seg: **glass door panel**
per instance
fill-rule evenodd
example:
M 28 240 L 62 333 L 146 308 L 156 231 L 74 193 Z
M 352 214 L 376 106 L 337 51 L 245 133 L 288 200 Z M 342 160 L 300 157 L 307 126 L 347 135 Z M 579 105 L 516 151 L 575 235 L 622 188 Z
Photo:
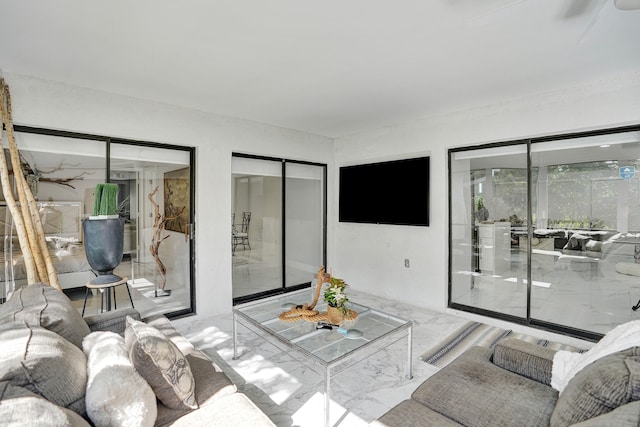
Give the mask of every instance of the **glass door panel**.
M 326 170 L 325 166 L 303 164 L 287 162 L 285 172 L 286 180 L 285 223 L 286 231 L 285 286 L 289 287 L 310 282 L 320 266 L 325 264 L 324 256 L 325 252 L 324 231 L 325 227 L 324 176 Z
M 105 142 L 21 132 L 16 132 L 15 135 L 21 158 L 21 168 L 37 202 L 50 257 L 57 274 L 60 285 L 64 290 L 82 287 L 94 277 L 85 256 L 82 235 L 82 220 L 89 214 L 92 207 L 92 195 L 96 184 L 105 181 L 106 173 Z M 5 196 L 0 188 L 0 225 L 3 233 L 2 252 L 2 268 L 0 272 L 0 298 L 8 297 L 16 288 L 27 284 L 26 271 L 20 245 L 17 238 L 12 216 L 5 201 Z M 8 152 L 6 160 L 10 163 Z
M 82 221 L 92 214 L 95 185 L 109 181 L 119 185 L 118 201 L 121 215 L 126 221 L 123 259 L 115 274 L 128 277 L 135 307 L 144 315 L 159 313 L 174 315 L 192 311 L 191 297 L 193 293 L 192 240 L 187 232 L 193 214 L 190 200 L 191 190 L 191 167 L 193 148 L 185 147 L 166 148 L 156 144 L 129 143 L 125 141 L 111 142 L 110 138 L 38 129 L 35 133 L 31 128 L 21 127 L 16 131 L 16 141 L 20 152 L 23 171 L 39 204 L 45 236 L 60 285 L 79 310 L 83 310 L 85 284 L 95 277 L 86 258 L 83 242 Z M 20 261 L 22 257 L 13 226 L 12 218 L 3 196 L 0 205 L 0 219 L 3 231 L 2 268 L 0 275 L 1 299 L 9 295 L 15 288 L 26 283 L 25 272 Z M 158 186 L 155 196 L 159 213 L 167 220 L 161 234 L 164 238 L 159 248 L 159 258 L 165 270 L 159 273 L 157 260 L 147 250 L 152 243 L 154 224 L 154 210 L 147 196 Z M 131 305 L 124 287 L 118 287 L 117 306 Z M 86 312 L 91 315 L 100 309 L 98 298 L 92 298 L 87 303 Z M 143 279 L 148 281 L 148 287 L 139 286 Z M 163 275 L 167 285 L 162 286 Z
M 141 295 L 140 310 L 146 313 L 163 312 L 178 312 L 191 309 L 192 280 L 192 250 L 193 238 L 190 227 L 192 215 L 191 195 L 192 189 L 190 159 L 190 151 L 157 147 L 111 143 L 110 148 L 110 182 L 119 184 L 119 200 L 125 220 L 124 260 L 116 270 L 117 274 L 129 277 L 132 291 Z
M 538 195 L 532 202 L 535 217 L 532 246 L 532 272 L 533 285 L 531 299 L 531 318 L 538 320 L 598 333 L 606 333 L 616 325 L 638 317 L 632 308 L 640 297 L 640 182 L 637 172 L 640 167 L 640 132 L 628 132 L 534 143 L 531 147 L 533 167 L 538 171 L 533 183 Z
M 283 288 L 282 199 L 282 161 L 239 157 L 232 158 L 232 204 L 230 236 L 232 260 L 233 299 Z
M 527 285 L 526 281 L 527 267 L 526 240 L 527 206 L 527 148 L 524 144 L 464 151 L 450 152 L 450 228 L 451 232 L 450 253 L 450 305 L 461 305 L 524 318 L 527 314 Z

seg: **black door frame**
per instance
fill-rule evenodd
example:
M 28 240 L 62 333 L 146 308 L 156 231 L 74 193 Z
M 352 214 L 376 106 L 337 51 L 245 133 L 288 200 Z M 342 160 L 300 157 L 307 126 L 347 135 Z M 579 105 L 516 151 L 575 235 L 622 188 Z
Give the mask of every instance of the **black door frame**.
M 537 143 L 597 136 L 620 133 L 640 131 L 640 124 L 634 125 L 555 135 L 544 136 L 519 140 L 506 141 L 470 146 L 452 148 L 448 150 L 448 236 L 448 287 L 447 304 L 449 308 L 523 325 L 534 328 L 588 340 L 597 341 L 602 338 L 603 334 L 538 319 L 531 316 L 531 287 L 532 280 L 531 261 L 532 251 L 531 244 L 533 235 L 532 212 L 533 205 L 532 200 L 533 187 L 532 178 L 532 164 L 531 145 Z M 527 272 L 526 313 L 525 317 L 516 316 L 452 301 L 453 273 L 452 269 L 453 259 L 452 235 L 453 211 L 451 192 L 452 186 L 452 160 L 455 153 L 473 150 L 526 144 L 527 150 L 527 231 L 528 238 L 527 259 Z
M 190 215 L 189 222 L 190 226 L 189 241 L 189 258 L 190 262 L 189 277 L 189 285 L 190 307 L 172 312 L 164 313 L 170 319 L 178 318 L 196 313 L 196 294 L 195 289 L 196 285 L 195 262 L 195 210 L 196 166 L 195 147 L 154 142 L 112 137 L 102 135 L 76 132 L 20 125 L 14 125 L 14 131 L 24 133 L 97 141 L 101 141 L 105 143 L 105 182 L 110 182 L 110 147 L 112 143 L 183 151 L 189 152 L 190 172 Z
M 282 280 L 281 287 L 244 296 L 233 298 L 233 305 L 237 305 L 243 303 L 260 299 L 270 296 L 287 293 L 306 288 L 311 287 L 311 281 L 306 282 L 290 286 L 286 286 L 286 219 L 284 214 L 286 207 L 286 164 L 297 164 L 323 167 L 323 200 L 322 237 L 323 241 L 322 258 L 322 265 L 326 265 L 327 255 L 327 164 L 321 163 L 266 156 L 232 152 L 232 157 L 258 160 L 275 161 L 281 163 L 281 196 L 282 194 L 281 207 L 282 214 L 281 219 L 282 241 L 281 256 Z

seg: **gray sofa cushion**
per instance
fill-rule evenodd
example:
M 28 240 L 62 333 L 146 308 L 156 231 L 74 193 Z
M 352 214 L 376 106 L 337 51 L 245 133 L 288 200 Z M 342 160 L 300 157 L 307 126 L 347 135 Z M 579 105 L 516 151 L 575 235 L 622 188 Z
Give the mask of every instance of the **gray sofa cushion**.
M 501 368 L 489 361 L 493 350 L 474 346 L 426 381 L 413 393 L 412 398 L 458 423 L 468 426 L 484 427 L 506 425 L 529 426 L 543 426 L 548 424 L 557 400 L 558 392 L 550 387 Z
M 453 427 L 461 425 L 430 409 L 414 400 L 408 399 L 397 405 L 377 420 L 370 424 L 371 427 L 413 427 L 417 426 L 434 427 Z
M 605 426 L 626 427 L 637 427 L 640 423 L 640 401 L 629 403 L 619 407 L 610 412 L 573 425 L 572 427 L 601 427 Z
M 79 415 L 74 412 L 56 405 L 28 390 L 22 387 L 15 386 L 8 382 L 0 382 L 0 423 L 6 427 L 28 426 L 37 427 L 90 427 L 90 425 Z
M 23 387 L 35 393 L 60 406 L 69 408 L 83 416 L 85 412 L 84 396 L 87 382 L 87 359 L 82 351 L 57 334 L 41 327 L 33 326 L 18 322 L 0 325 L 0 381 L 8 381 L 15 385 Z
M 189 413 L 169 425 L 176 427 L 211 426 L 240 427 L 275 427 L 275 424 L 243 394 L 239 393 L 235 393 L 221 399 L 217 399 L 210 404 Z M 162 424 L 157 424 L 158 427 Z
M 85 317 L 84 320 L 92 331 L 108 331 L 116 333 L 124 337 L 124 332 L 126 328 L 126 317 L 129 316 L 136 320 L 140 320 L 140 313 L 136 310 L 132 308 L 122 308 L 124 309 L 119 309 Z
M 22 321 L 32 326 L 41 326 L 60 335 L 79 348 L 82 349 L 82 339 L 91 332 L 88 326 L 84 321 L 76 308 L 74 308 L 67 296 L 62 292 L 43 284 L 33 284 L 18 289 L 5 304 L 0 305 L 0 324 L 15 320 Z
M 220 398 L 230 395 L 236 392 L 236 387 L 223 372 L 218 371 L 213 363 L 209 360 L 201 356 L 194 354 L 190 354 L 185 357 L 189 363 L 193 375 L 196 380 L 195 387 L 195 395 L 197 404 L 201 408 Z M 172 409 L 162 404 L 158 404 L 158 413 L 156 423 L 158 425 L 167 425 L 185 415 L 190 411 Z
M 200 407 L 206 405 L 212 400 L 235 393 L 238 390 L 224 372 L 217 371 L 214 364 L 203 356 L 201 357 L 195 354 L 191 354 L 186 356 L 193 374 L 196 379 L 195 393 L 197 402 Z
M 640 399 L 640 347 L 635 347 L 630 349 L 608 355 L 585 367 L 572 378 L 563 391 L 559 398 L 551 419 L 551 427 L 568 426 L 608 412 L 626 403 Z
M 514 338 L 506 338 L 498 342 L 494 347 L 493 362 L 495 365 L 550 386 L 553 361 L 555 350 Z

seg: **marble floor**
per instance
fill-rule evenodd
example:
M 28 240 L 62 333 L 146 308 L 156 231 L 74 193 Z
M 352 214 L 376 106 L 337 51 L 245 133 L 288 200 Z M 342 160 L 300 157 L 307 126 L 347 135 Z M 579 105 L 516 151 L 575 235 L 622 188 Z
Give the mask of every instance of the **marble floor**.
M 177 329 L 193 343 L 195 347 L 203 351 L 222 368 L 237 386 L 280 427 L 314 427 L 323 425 L 323 378 L 287 353 L 283 352 L 242 326 L 238 330 L 240 359 L 233 361 L 232 318 L 230 314 L 206 318 L 194 317 L 179 319 L 173 322 Z M 331 380 L 331 425 L 336 426 L 365 426 L 408 397 L 426 378 L 437 372 L 438 368 L 418 360 L 419 356 L 438 343 L 468 320 L 481 320 L 466 313 L 439 313 L 379 298 L 352 290 L 350 294 L 351 301 L 379 309 L 391 314 L 413 320 L 413 379 L 405 378 L 407 344 L 404 338 L 385 349 L 354 365 Z M 590 344 L 566 337 L 562 337 L 521 327 L 520 332 L 587 348 Z M 499 322 L 495 322 L 495 326 L 506 326 Z M 519 328 L 509 325 L 514 331 Z
M 129 290 L 131 294 L 131 300 L 124 285 L 115 287 L 116 293 L 114 307 L 121 308 L 131 307 L 131 301 L 143 317 L 150 316 L 156 314 L 163 314 L 178 311 L 188 307 L 189 295 L 186 287 L 173 287 L 171 295 L 167 296 L 160 296 L 156 297 L 154 292 L 155 288 L 152 282 L 141 277 L 129 281 Z M 106 309 L 106 298 L 104 303 L 101 303 L 100 291 L 94 290 L 89 292 L 85 309 L 85 316 L 96 314 Z M 73 305 L 82 313 L 84 303 L 85 291 L 86 287 L 80 287 L 64 290 L 65 294 L 71 299 Z M 123 276 L 125 273 L 116 271 Z
M 533 260 L 532 268 L 533 282 L 531 301 L 531 316 L 535 319 L 592 332 L 604 334 L 619 324 L 632 320 L 640 319 L 640 312 L 631 309 L 640 299 L 640 277 L 619 273 L 616 269 L 616 262 L 598 259 L 597 268 L 585 270 L 566 268 L 549 257 L 537 255 Z M 521 251 L 517 249 L 511 251 L 510 269 L 498 273 L 458 271 L 453 273 L 454 302 L 514 316 L 525 318 L 527 310 L 526 279 L 526 261 Z M 280 288 L 282 281 L 280 262 L 275 250 L 257 241 L 252 243 L 251 249 L 244 249 L 239 245 L 232 259 L 232 263 L 233 298 Z M 288 283 L 297 284 L 311 281 L 315 272 L 312 266 L 306 270 L 298 268 L 287 268 Z
M 603 334 L 620 324 L 633 320 L 640 319 L 640 311 L 631 310 L 640 298 L 640 277 L 617 272 L 618 262 L 605 259 L 594 259 L 592 264 L 568 265 L 561 263 L 549 256 L 539 255 L 533 258 L 532 270 L 531 317 L 535 319 Z M 510 268 L 499 272 L 477 272 L 455 271 L 453 275 L 454 302 L 520 317 L 526 317 L 526 264 L 520 251 L 516 250 L 511 252 Z

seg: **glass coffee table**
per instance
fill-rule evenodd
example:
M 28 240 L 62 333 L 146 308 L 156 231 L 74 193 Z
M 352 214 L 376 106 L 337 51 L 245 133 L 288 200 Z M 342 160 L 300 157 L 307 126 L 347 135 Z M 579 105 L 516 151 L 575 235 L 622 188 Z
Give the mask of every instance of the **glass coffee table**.
M 407 338 L 407 354 L 406 377 L 412 379 L 412 321 L 404 319 L 354 303 L 349 303 L 349 308 L 356 311 L 358 315 L 355 320 L 346 322 L 339 331 L 337 327 L 331 329 L 317 328 L 318 323 L 302 320 L 295 322 L 282 321 L 278 317 L 282 312 L 287 310 L 293 305 L 301 304 L 310 300 L 309 290 L 303 290 L 255 302 L 239 305 L 233 308 L 233 359 L 238 360 L 238 348 L 237 325 L 241 324 L 277 347 L 288 352 L 292 356 L 324 377 L 324 403 L 325 425 L 329 427 L 330 381 L 331 377 L 403 338 Z M 321 312 L 326 311 L 326 304 L 319 303 L 315 308 Z

